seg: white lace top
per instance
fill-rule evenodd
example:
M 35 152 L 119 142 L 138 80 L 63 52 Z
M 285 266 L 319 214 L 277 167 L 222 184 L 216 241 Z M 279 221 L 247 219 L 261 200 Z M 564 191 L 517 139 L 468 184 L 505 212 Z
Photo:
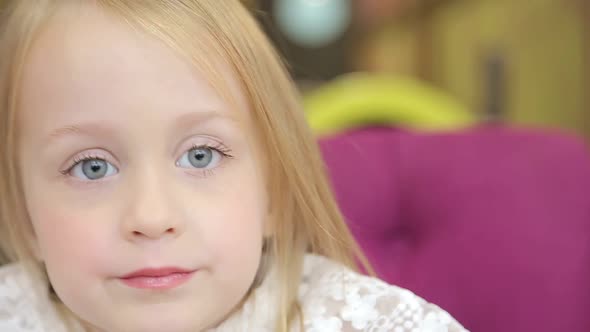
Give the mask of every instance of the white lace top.
M 382 332 L 467 332 L 450 315 L 436 306 L 428 303 L 407 290 L 389 285 L 377 279 L 363 276 L 320 256 L 308 255 L 305 259 L 303 279 L 299 291 L 299 297 L 304 316 L 304 332 L 354 332 L 359 331 Z M 47 299 L 40 297 L 34 290 L 22 267 L 14 264 L 0 267 L 0 331 L 13 332 L 65 332 L 65 328 Z M 240 310 L 211 332 L 247 331 L 252 332 L 271 332 L 274 326 L 274 307 L 270 302 L 274 287 L 272 278 L 267 278 Z M 294 326 L 293 331 L 300 330 Z

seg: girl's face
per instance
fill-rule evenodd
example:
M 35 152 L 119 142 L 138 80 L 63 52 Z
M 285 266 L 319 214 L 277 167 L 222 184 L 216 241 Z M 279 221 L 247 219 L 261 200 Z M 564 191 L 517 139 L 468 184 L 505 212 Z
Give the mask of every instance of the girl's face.
M 228 315 L 246 295 L 258 269 L 268 210 L 264 179 L 260 173 L 262 163 L 248 109 L 235 78 L 225 76 L 239 102 L 233 108 L 212 89 L 205 77 L 163 45 L 93 8 L 63 11 L 48 26 L 34 43 L 25 68 L 18 112 L 21 136 L 20 159 L 27 209 L 34 228 L 40 259 L 45 263 L 50 280 L 59 297 L 78 316 L 101 331 L 199 331 L 216 325 Z

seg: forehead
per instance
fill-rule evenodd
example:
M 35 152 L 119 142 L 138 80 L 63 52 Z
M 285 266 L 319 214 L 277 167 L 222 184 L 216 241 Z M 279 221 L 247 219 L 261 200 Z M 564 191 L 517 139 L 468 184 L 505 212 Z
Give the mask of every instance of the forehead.
M 222 80 L 225 91 L 213 88 L 211 77 L 203 74 L 192 63 L 158 40 L 93 6 L 87 5 L 76 7 L 71 6 L 58 11 L 42 30 L 36 39 L 28 56 L 23 76 L 20 103 L 25 112 L 36 112 L 35 117 L 51 114 L 51 119 L 58 122 L 75 117 L 84 117 L 91 111 L 99 111 L 103 114 L 110 112 L 119 112 L 125 109 L 179 109 L 194 108 L 223 110 L 230 112 L 247 108 L 247 103 L 237 81 L 229 69 L 205 46 L 198 48 L 202 59 L 209 59 L 218 69 L 222 77 L 215 77 Z M 232 105 L 228 105 L 227 95 L 233 97 Z M 197 45 L 199 41 L 195 35 Z

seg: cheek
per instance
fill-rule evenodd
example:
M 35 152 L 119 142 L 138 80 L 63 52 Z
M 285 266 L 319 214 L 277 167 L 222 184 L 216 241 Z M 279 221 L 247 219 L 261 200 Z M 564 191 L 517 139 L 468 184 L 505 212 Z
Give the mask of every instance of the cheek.
M 214 234 L 212 238 L 216 240 L 218 246 L 222 247 L 226 253 L 237 252 L 242 249 L 250 249 L 258 247 L 262 240 L 265 217 L 265 211 L 259 206 L 258 202 L 251 197 L 239 195 L 233 196 L 225 196 L 224 200 L 227 204 L 214 213 L 217 215 L 212 219 L 217 220 L 212 226 Z
M 245 269 L 247 265 L 257 267 L 261 252 L 262 243 L 267 215 L 265 192 L 262 184 L 250 174 L 243 176 L 240 181 L 234 181 L 232 186 L 225 186 L 225 190 L 216 194 L 215 203 L 211 206 L 216 206 L 208 219 L 214 222 L 206 222 L 208 236 L 206 240 L 213 249 L 214 259 L 220 262 L 227 262 L 224 266 L 229 268 L 233 265 Z
M 91 267 L 100 266 L 100 253 L 110 245 L 104 241 L 110 238 L 104 236 L 107 231 L 105 220 L 110 220 L 108 211 L 104 209 L 96 209 L 91 211 L 75 201 L 75 197 L 72 193 L 52 184 L 38 176 L 39 172 L 31 172 L 23 178 L 27 211 L 34 230 L 40 258 L 44 261 L 48 269 L 58 271 L 64 267 L 70 266 Z
M 31 216 L 36 233 L 40 252 L 45 265 L 48 276 L 54 288 L 64 302 L 77 308 L 87 305 L 86 298 L 90 294 L 98 294 L 102 291 L 99 284 L 95 282 L 97 275 L 104 275 L 105 271 L 109 271 L 109 257 L 117 257 L 106 253 L 112 252 L 112 247 L 108 241 L 109 237 L 105 235 L 105 229 L 101 228 L 96 221 L 104 220 L 98 215 L 72 209 L 63 210 L 50 206 L 45 206 L 41 213 L 36 213 Z
M 86 211 L 78 211 L 72 208 L 64 209 L 57 208 L 53 206 L 41 206 L 33 208 L 30 212 L 37 239 L 41 257 L 44 261 L 50 275 L 57 276 L 66 271 L 68 274 L 77 272 L 72 271 L 73 265 L 80 274 L 103 268 L 106 262 L 105 255 L 109 247 L 108 236 L 104 236 L 107 231 L 98 221 L 105 220 L 99 214 L 90 214 Z

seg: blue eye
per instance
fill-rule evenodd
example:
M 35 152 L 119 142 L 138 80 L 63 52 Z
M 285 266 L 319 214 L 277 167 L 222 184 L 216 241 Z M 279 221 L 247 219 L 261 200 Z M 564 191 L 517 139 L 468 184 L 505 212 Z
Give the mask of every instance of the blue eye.
M 82 160 L 78 162 L 73 166 L 69 172 L 73 176 L 81 179 L 88 180 L 98 180 L 105 177 L 114 175 L 118 170 L 113 165 L 106 161 L 102 159 L 96 158 L 87 158 L 89 159 Z
M 213 168 L 217 166 L 221 160 L 221 153 L 215 149 L 207 147 L 196 147 L 184 153 L 178 161 L 177 165 L 184 168 L 189 168 L 208 169 Z

